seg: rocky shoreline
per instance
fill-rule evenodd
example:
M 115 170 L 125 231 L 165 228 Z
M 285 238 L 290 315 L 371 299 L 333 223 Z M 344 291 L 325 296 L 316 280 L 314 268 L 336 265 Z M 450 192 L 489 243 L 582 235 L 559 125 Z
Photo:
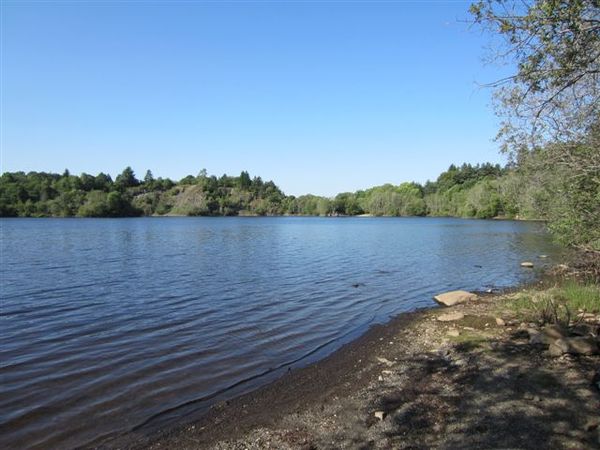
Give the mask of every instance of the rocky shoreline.
M 484 295 L 448 308 L 433 308 L 402 314 L 384 325 L 375 326 L 364 335 L 318 363 L 292 372 L 263 388 L 215 406 L 203 417 L 173 429 L 150 435 L 129 436 L 136 442 L 116 444 L 109 448 L 152 449 L 278 449 L 461 448 L 600 448 L 600 357 L 598 353 L 599 314 L 580 315 L 577 329 L 566 330 L 525 321 L 506 305 L 519 295 L 518 291 L 496 295 Z

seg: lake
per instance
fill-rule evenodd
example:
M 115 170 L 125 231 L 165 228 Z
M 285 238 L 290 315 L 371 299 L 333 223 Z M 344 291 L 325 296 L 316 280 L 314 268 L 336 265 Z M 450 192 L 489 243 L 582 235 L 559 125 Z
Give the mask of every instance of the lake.
M 275 218 L 18 219 L 1 219 L 0 448 L 38 449 L 83 447 L 101 444 L 134 431 L 149 430 L 194 417 L 216 402 L 263 385 L 286 372 L 323 357 L 360 335 L 370 326 L 401 312 L 434 305 L 432 295 L 444 291 L 498 289 L 534 280 L 535 271 L 519 268 L 520 261 L 533 260 L 537 267 L 551 263 L 559 253 L 540 223 L 439 218 Z

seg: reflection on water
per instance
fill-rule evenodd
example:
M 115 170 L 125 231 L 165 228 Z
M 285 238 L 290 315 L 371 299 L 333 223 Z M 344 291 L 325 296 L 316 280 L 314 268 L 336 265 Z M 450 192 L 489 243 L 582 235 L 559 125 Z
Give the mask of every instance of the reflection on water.
M 365 330 L 368 325 L 402 311 L 432 305 L 431 295 L 449 289 L 480 289 L 508 286 L 531 280 L 535 273 L 519 268 L 520 261 L 557 253 L 539 223 L 422 218 L 148 218 L 140 219 L 18 219 L 1 221 L 2 297 L 0 347 L 0 448 L 65 448 L 90 445 L 142 427 L 157 426 L 207 407 L 216 400 L 239 393 L 275 378 L 290 365 L 301 365 L 326 355 Z

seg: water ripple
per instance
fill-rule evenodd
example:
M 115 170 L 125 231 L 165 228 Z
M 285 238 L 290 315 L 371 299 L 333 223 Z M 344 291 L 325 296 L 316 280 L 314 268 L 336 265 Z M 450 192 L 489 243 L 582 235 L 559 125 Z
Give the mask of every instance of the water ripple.
M 170 218 L 118 220 L 2 220 L 1 232 L 0 387 L 0 447 L 29 449 L 70 448 L 95 445 L 139 428 L 160 426 L 207 407 L 214 401 L 238 394 L 284 374 L 286 370 L 319 359 L 366 330 L 370 324 L 387 320 L 392 314 L 431 304 L 431 296 L 438 291 L 457 288 L 472 289 L 509 286 L 531 279 L 533 272 L 520 270 L 518 263 L 542 253 L 552 256 L 557 253 L 538 224 L 497 221 L 473 221 L 452 219 Z

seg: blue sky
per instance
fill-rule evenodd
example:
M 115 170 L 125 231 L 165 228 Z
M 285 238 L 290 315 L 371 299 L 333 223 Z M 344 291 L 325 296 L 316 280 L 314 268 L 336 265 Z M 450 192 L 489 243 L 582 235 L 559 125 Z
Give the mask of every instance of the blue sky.
M 238 174 L 242 169 L 276 182 L 286 193 L 332 195 L 382 184 L 433 179 L 451 163 L 504 162 L 492 140 L 499 124 L 491 108 L 491 93 L 477 85 L 500 78 L 499 69 L 482 64 L 487 38 L 465 24 L 469 2 L 353 2 L 303 1 L 172 2 L 104 1 L 37 2 L 2 1 L 2 171 L 30 170 L 81 173 L 109 172 L 114 176 L 130 164 L 140 178 L 149 167 L 155 175 L 177 179 L 205 168 L 211 174 Z

